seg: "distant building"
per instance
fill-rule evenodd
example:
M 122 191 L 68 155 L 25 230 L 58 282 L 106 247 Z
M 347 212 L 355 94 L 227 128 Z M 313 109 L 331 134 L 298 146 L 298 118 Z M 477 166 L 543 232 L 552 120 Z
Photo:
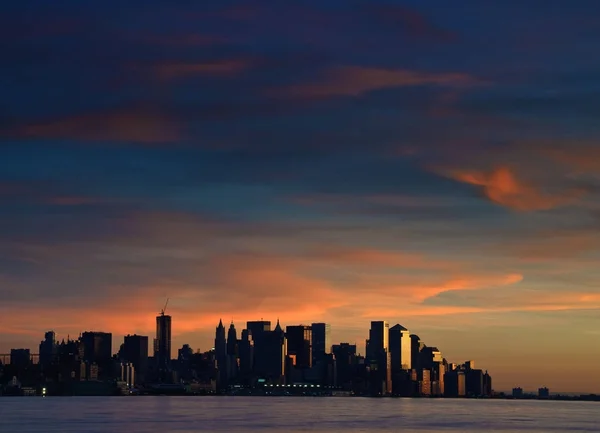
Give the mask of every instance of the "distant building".
M 218 379 L 217 383 L 220 388 L 226 385 L 227 381 L 227 376 L 228 372 L 227 367 L 227 350 L 226 331 L 223 325 L 222 320 L 220 320 L 218 326 L 216 327 L 214 345 L 217 364 L 218 374 Z
M 392 392 L 392 385 L 391 362 L 389 348 L 389 323 L 385 321 L 372 321 L 369 336 L 367 347 L 366 360 L 370 370 L 370 380 L 371 394 L 376 395 L 383 395 Z
M 548 388 L 544 387 L 538 389 L 538 398 L 543 399 L 548 399 L 550 396 L 550 392 Z
M 56 337 L 54 331 L 49 331 L 45 333 L 44 340 L 40 342 L 39 349 L 39 363 L 42 367 L 44 369 L 48 368 L 52 363 L 56 361 L 57 352 L 57 348 Z
M 128 388 L 130 389 L 134 388 L 135 380 L 135 367 L 130 363 L 121 363 L 121 381 L 125 382 Z
M 263 363 L 265 358 L 265 354 L 261 352 L 263 345 L 261 341 L 260 341 L 265 334 L 266 333 L 271 331 L 271 321 L 265 321 L 261 319 L 260 321 L 248 321 L 246 328 L 249 332 L 249 336 L 251 336 L 253 341 L 253 358 L 252 363 L 253 373 L 256 374 L 258 373 L 257 368 L 259 368 L 259 363 Z
M 482 370 L 476 369 L 470 369 L 465 371 L 466 387 L 467 395 L 474 397 L 479 397 L 484 395 L 484 375 Z
M 247 329 L 243 329 L 241 334 L 241 338 L 238 344 L 239 352 L 240 372 L 243 376 L 247 377 L 251 374 L 253 370 L 254 356 L 254 342 L 251 331 Z
M 158 373 L 158 378 L 160 382 L 165 382 L 167 383 L 172 381 L 171 373 L 171 335 L 172 319 L 170 315 L 164 315 L 164 309 L 156 318 L 156 335 L 154 351 L 154 356 Z
M 465 370 L 470 370 L 475 369 L 475 361 L 471 360 L 467 361 L 466 361 L 464 365 L 465 366 Z
M 287 340 L 278 320 L 276 328 L 272 331 L 262 331 L 255 343 L 255 361 L 254 368 L 256 376 L 265 383 L 282 384 L 285 378 L 285 371 L 287 347 Z
M 135 335 L 128 335 L 124 337 L 124 342 L 121 351 L 121 357 L 123 361 L 132 365 L 135 370 L 135 384 L 138 385 L 144 383 L 149 366 L 148 363 L 149 340 L 148 336 Z
M 460 397 L 464 397 L 466 394 L 466 389 L 465 372 L 458 370 L 454 370 L 444 373 L 444 396 L 452 398 Z
M 512 389 L 512 394 L 513 398 L 523 398 L 524 394 L 524 392 L 522 388 L 518 387 Z
M 233 321 L 232 321 L 229 328 L 227 336 L 227 376 L 228 382 L 236 378 L 238 374 L 238 345 L 237 332 L 235 327 Z
M 19 368 L 19 369 L 28 367 L 31 362 L 31 354 L 29 349 L 11 349 L 10 354 L 10 365 Z
M 298 369 L 308 369 L 312 367 L 313 356 L 312 355 L 312 330 L 311 326 L 299 325 L 294 326 L 287 326 L 285 335 L 287 340 L 287 354 L 291 355 L 295 355 L 296 360 L 295 367 Z
M 313 364 L 325 357 L 325 355 L 331 353 L 332 346 L 331 343 L 331 325 L 326 323 L 311 323 L 312 337 L 312 352 Z
M 420 366 L 419 364 L 420 356 L 420 339 L 418 335 L 412 334 L 410 335 L 411 345 L 411 369 L 419 370 Z
M 441 362 L 436 362 L 431 372 L 432 388 L 432 395 L 441 396 L 445 395 L 445 372 L 446 374 L 445 365 Z
M 427 369 L 423 369 L 421 375 L 421 379 L 419 385 L 419 394 L 423 396 L 427 396 L 431 395 L 432 390 L 431 383 L 431 371 Z
M 389 347 L 391 363 L 391 369 L 392 375 L 400 370 L 410 370 L 412 367 L 412 358 L 411 353 L 412 345 L 410 333 L 406 328 L 399 324 L 397 324 L 389 329 Z
M 347 390 L 352 390 L 352 382 L 355 375 L 357 361 L 356 346 L 348 343 L 340 343 L 340 344 L 332 346 L 332 350 L 336 363 L 336 384 Z

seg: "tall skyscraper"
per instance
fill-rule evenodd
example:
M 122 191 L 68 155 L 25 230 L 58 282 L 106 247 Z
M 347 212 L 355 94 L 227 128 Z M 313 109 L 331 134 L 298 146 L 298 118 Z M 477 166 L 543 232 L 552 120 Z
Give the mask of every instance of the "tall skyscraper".
M 397 324 L 389 329 L 389 338 L 390 352 L 392 375 L 400 370 L 410 370 L 412 365 L 411 352 L 411 344 L 410 332 L 406 328 L 399 324 Z
M 144 382 L 148 368 L 148 350 L 149 338 L 146 336 L 134 335 L 125 335 L 121 353 L 121 357 L 124 362 L 133 365 L 136 373 L 135 376 L 135 384 L 139 384 Z
M 235 378 L 238 374 L 238 354 L 239 352 L 237 334 L 236 329 L 232 321 L 229 328 L 227 336 L 227 358 L 228 380 Z
M 246 327 L 251 333 L 254 340 L 258 339 L 263 332 L 271 331 L 271 321 L 266 321 L 261 320 L 259 321 L 248 321 Z
M 267 382 L 272 383 L 283 383 L 285 374 L 285 364 L 287 349 L 287 341 L 284 333 L 278 321 L 276 328 L 272 331 L 263 331 L 255 343 L 255 361 L 254 370 L 259 379 L 263 379 Z
M 389 325 L 387 321 L 372 321 L 369 336 L 367 348 L 367 359 L 371 368 L 371 393 L 376 394 L 382 394 L 391 393 L 391 364 L 389 348 Z
M 220 386 L 224 386 L 227 381 L 227 376 L 228 372 L 227 365 L 227 351 L 226 332 L 225 328 L 222 323 L 221 319 L 215 331 L 215 341 L 214 339 L 215 354 L 217 362 L 217 366 L 219 373 L 219 378 Z
M 314 323 L 311 325 L 312 331 L 312 350 L 313 364 L 324 358 L 325 354 L 331 353 L 331 328 L 330 324 L 322 323 Z
M 261 340 L 263 336 L 267 333 L 271 331 L 271 321 L 263 321 L 262 319 L 259 321 L 248 321 L 246 327 L 252 337 L 254 347 L 253 350 L 253 359 L 252 363 L 253 369 L 253 373 L 257 374 L 260 372 L 256 369 L 259 368 L 259 364 L 264 362 L 266 354 L 260 352 L 264 349 L 265 345 L 263 345 Z
M 171 380 L 170 374 L 171 360 L 171 331 L 172 319 L 170 315 L 164 315 L 164 308 L 156 318 L 156 329 L 155 352 L 155 359 L 159 375 L 159 380 L 162 382 L 170 382 Z
M 348 343 L 341 343 L 332 346 L 332 351 L 336 361 L 336 383 L 344 389 L 348 390 L 352 389 L 352 379 L 353 379 L 356 367 L 356 345 L 352 345 Z
M 246 377 L 250 375 L 253 370 L 254 356 L 254 342 L 252 336 L 251 331 L 247 329 L 243 329 L 241 334 L 241 338 L 239 342 L 239 348 L 240 370 L 241 374 Z
M 410 334 L 411 346 L 411 368 L 418 370 L 420 369 L 419 361 L 420 351 L 420 340 L 419 336 L 415 334 Z
M 312 368 L 312 331 L 311 326 L 299 325 L 295 326 L 286 326 L 287 354 L 291 355 L 295 355 L 296 363 L 296 368 L 301 369 Z
M 40 343 L 39 348 L 39 363 L 42 368 L 46 368 L 54 362 L 57 355 L 57 348 L 56 337 L 54 331 L 49 331 L 45 333 L 44 340 Z

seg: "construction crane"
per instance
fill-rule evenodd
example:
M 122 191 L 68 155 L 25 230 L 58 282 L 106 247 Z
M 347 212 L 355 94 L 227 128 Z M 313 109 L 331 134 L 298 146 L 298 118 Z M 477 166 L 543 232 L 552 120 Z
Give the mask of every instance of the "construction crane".
M 169 301 L 169 298 L 167 298 L 166 302 L 162 310 L 161 311 L 161 316 L 164 316 L 165 314 L 166 309 Z

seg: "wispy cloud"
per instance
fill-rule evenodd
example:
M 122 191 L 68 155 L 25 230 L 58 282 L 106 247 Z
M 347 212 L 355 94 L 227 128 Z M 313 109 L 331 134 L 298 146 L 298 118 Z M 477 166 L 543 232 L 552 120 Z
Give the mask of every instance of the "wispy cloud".
M 511 169 L 505 166 L 501 166 L 490 172 L 466 171 L 453 171 L 449 175 L 457 181 L 480 187 L 487 198 L 494 203 L 522 212 L 546 210 L 571 204 L 577 201 L 586 191 L 576 189 L 561 193 L 549 193 L 540 188 L 535 187 L 523 181 L 519 180 Z
M 83 142 L 124 142 L 150 144 L 170 143 L 182 138 L 182 129 L 178 121 L 160 111 L 143 107 L 130 107 L 132 108 L 99 111 L 30 123 L 7 131 L 4 135 L 25 139 L 50 139 L 71 140 Z
M 464 73 L 432 73 L 402 69 L 391 69 L 356 66 L 338 66 L 326 70 L 318 82 L 312 83 L 293 85 L 280 89 L 275 90 L 274 93 L 286 96 L 300 98 L 323 98 L 339 96 L 358 96 L 368 92 L 387 88 L 420 86 L 431 85 L 449 87 L 468 87 L 481 84 L 484 82 Z

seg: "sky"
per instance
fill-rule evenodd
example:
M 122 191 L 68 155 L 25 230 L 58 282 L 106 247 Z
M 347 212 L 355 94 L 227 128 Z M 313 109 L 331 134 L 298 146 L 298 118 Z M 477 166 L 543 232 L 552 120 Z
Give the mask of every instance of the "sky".
M 600 199 L 600 55 L 600 4 L 595 0 L 425 0 L 187 1 L 101 2 L 22 0 L 2 3 L 0 15 L 0 354 L 22 346 L 36 351 L 45 330 L 55 330 L 61 339 L 87 330 L 112 331 L 115 351 L 126 333 L 155 336 L 155 317 L 169 297 L 167 313 L 173 315 L 173 346 L 210 350 L 219 318 L 243 328 L 246 320 L 280 320 L 285 325 L 324 321 L 331 323 L 333 341 L 356 343 L 362 354 L 371 319 L 402 324 L 454 363 L 471 359 L 492 375 L 495 389 L 550 387 L 551 391 L 600 393 Z

